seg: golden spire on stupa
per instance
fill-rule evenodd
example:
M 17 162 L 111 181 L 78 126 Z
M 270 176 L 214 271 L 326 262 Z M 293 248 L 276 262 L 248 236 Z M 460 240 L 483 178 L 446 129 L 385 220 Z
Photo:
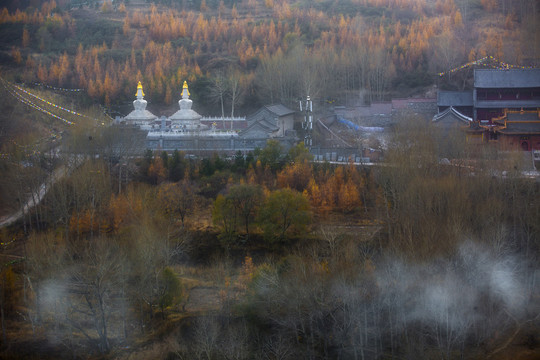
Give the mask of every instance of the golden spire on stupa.
M 183 89 L 186 89 L 187 93 L 187 96 L 191 96 L 190 95 L 188 88 L 187 81 L 184 81 L 183 85 Z
M 137 94 L 136 92 L 135 96 L 139 96 L 139 88 L 141 93 L 140 94 L 144 97 L 145 95 L 143 91 L 143 88 L 141 83 L 139 80 L 137 88 Z

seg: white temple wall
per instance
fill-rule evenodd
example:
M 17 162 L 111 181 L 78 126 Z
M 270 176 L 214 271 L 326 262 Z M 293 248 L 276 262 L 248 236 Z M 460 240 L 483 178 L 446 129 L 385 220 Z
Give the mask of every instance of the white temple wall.
M 184 137 L 180 138 L 164 137 L 146 138 L 146 147 L 151 150 L 157 150 L 172 151 L 176 150 L 188 152 L 233 152 L 240 151 L 245 152 L 254 150 L 257 148 L 265 148 L 268 138 L 242 138 L 238 137 L 224 138 L 210 138 Z M 287 150 L 296 143 L 296 138 L 280 138 L 279 140 Z

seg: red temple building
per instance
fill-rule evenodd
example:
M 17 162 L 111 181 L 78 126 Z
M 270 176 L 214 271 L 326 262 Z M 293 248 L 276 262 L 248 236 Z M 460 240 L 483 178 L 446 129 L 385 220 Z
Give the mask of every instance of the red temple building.
M 483 142 L 497 141 L 505 150 L 518 149 L 527 151 L 540 150 L 540 69 L 474 69 L 474 90 L 460 92 L 452 91 L 439 91 L 437 102 L 439 113 L 433 117 L 433 122 L 445 126 L 453 122 L 465 125 L 468 140 Z
M 495 135 L 495 140 L 499 142 L 502 149 L 508 150 L 521 149 L 525 151 L 540 150 L 540 111 L 519 111 L 505 110 L 504 114 L 500 117 L 493 119 L 493 125 L 487 129 Z

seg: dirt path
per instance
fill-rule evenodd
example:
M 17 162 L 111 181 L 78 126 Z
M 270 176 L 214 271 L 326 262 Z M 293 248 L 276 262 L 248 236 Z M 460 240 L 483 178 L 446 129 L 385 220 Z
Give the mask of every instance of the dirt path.
M 10 215 L 5 216 L 0 219 L 0 228 L 10 225 L 17 221 L 21 218 L 32 208 L 40 203 L 50 188 L 59 180 L 64 177 L 67 173 L 67 169 L 64 165 L 54 171 L 46 180 L 40 187 L 37 196 L 30 196 L 22 208 L 15 212 Z

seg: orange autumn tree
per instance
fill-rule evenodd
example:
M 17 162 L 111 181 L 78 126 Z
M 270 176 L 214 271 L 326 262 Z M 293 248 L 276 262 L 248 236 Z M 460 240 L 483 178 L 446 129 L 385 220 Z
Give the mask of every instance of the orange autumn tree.
M 362 197 L 365 192 L 365 179 L 352 164 L 347 166 L 338 166 L 332 171 L 330 169 L 318 174 L 310 179 L 303 193 L 309 200 L 311 205 L 316 212 L 320 214 L 327 214 L 333 211 L 340 211 L 346 213 L 356 212 L 362 205 Z
M 158 156 L 154 156 L 154 157 L 148 169 L 148 176 L 152 184 L 156 185 L 162 183 L 167 177 L 167 170 L 164 165 L 163 162 L 162 158 Z
M 299 162 L 287 165 L 282 170 L 277 173 L 277 183 L 280 188 L 290 188 L 301 192 L 305 190 L 309 183 L 312 176 L 312 168 L 310 163 L 306 160 L 302 161 L 304 162 Z
M 85 209 L 76 213 L 71 216 L 69 225 L 69 229 L 72 234 L 76 234 L 80 235 L 91 234 L 97 235 L 102 232 L 107 232 L 108 226 L 103 220 L 100 214 L 96 214 L 91 209 Z
M 121 194 L 111 196 L 108 208 L 108 221 L 109 231 L 118 232 L 137 224 L 144 218 L 144 213 L 147 211 L 152 211 L 148 203 L 149 198 L 153 200 L 153 189 L 141 185 L 136 186 L 130 186 Z
M 316 212 L 322 215 L 327 214 L 330 210 L 325 201 L 320 190 L 319 186 L 316 181 L 312 178 L 303 193 L 309 200 L 312 207 Z
M 352 212 L 360 207 L 361 203 L 360 192 L 358 188 L 358 184 L 354 183 L 350 177 L 343 185 L 339 191 L 338 202 L 338 206 L 343 212 L 348 213 Z

